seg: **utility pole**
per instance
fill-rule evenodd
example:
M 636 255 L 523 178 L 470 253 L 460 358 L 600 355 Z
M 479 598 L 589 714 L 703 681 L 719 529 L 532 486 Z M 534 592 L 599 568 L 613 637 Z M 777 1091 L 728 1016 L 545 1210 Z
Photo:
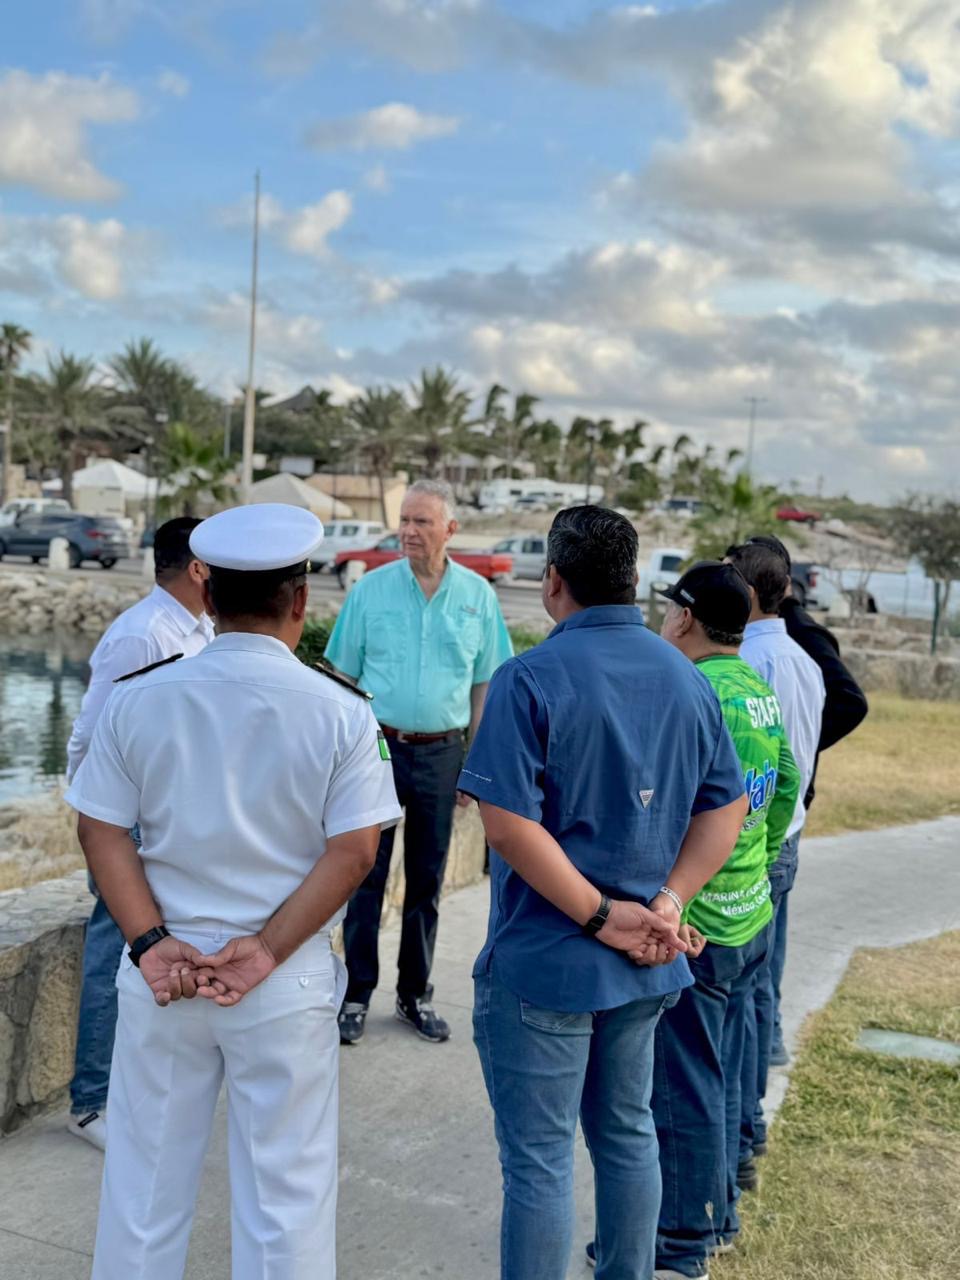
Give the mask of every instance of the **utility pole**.
M 748 478 L 752 479 L 752 475 L 756 418 L 758 405 L 767 402 L 767 397 L 747 396 L 744 401 L 750 405 L 750 411 L 747 450 L 744 470 Z
M 248 363 L 244 410 L 242 452 L 241 483 L 242 500 L 245 505 L 251 501 L 255 419 L 256 408 L 254 374 L 258 275 L 260 195 L 260 173 L 258 169 L 255 176 L 255 195 L 250 317 Z
M 232 406 L 228 400 L 225 405 L 224 426 L 224 440 L 223 455 L 225 460 L 229 460 L 231 452 L 232 438 Z

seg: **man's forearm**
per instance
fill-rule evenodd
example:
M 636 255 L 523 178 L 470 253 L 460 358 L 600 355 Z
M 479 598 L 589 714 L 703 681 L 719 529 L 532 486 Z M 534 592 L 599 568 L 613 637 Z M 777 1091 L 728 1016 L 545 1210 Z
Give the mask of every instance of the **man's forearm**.
M 380 832 L 379 826 L 372 826 L 331 838 L 323 855 L 302 883 L 278 909 L 260 932 L 260 936 L 277 963 L 282 963 L 339 910 L 365 878 L 374 865 Z
M 573 864 L 556 840 L 538 823 L 481 801 L 479 806 L 487 840 L 526 882 L 549 902 L 581 925 L 589 921 L 599 908 L 601 895 Z
M 127 829 L 80 814 L 78 825 L 78 836 L 92 877 L 113 918 L 129 943 L 164 921 L 154 899 L 145 875 L 141 857 Z
M 714 875 L 719 871 L 730 857 L 746 815 L 746 797 L 742 796 L 722 808 L 705 811 L 693 816 L 675 863 L 665 883 L 672 890 L 687 904 Z

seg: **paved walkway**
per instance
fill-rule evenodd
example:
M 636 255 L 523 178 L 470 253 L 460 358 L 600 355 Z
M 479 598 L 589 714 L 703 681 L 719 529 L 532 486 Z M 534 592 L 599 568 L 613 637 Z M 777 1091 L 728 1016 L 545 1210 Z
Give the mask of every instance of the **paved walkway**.
M 454 1038 L 444 1046 L 428 1046 L 392 1020 L 389 997 L 375 999 L 364 1043 L 344 1053 L 341 1194 L 339 1225 L 340 1280 L 406 1280 L 433 1276 L 452 1280 L 492 1280 L 496 1277 L 499 1179 L 491 1119 L 470 1037 L 470 965 L 485 932 L 487 885 L 458 892 L 444 903 L 435 975 L 439 1005 L 452 1022 Z M 960 843 L 960 817 L 914 827 L 806 841 L 802 846 L 799 877 L 791 903 L 791 938 L 784 1007 L 787 1039 L 792 1042 L 805 1016 L 828 1000 L 855 947 L 901 944 L 960 926 L 960 895 L 956 890 Z M 100 1154 L 63 1132 L 63 1116 L 35 1124 L 0 1143 L 0 1275 L 3 1280 L 85 1280 L 89 1276 L 101 1162 Z M 187 1272 L 188 1280 L 229 1280 L 225 1133 L 220 1113 L 199 1206 Z M 589 1165 L 581 1149 L 578 1168 L 579 1240 L 587 1240 L 591 1222 Z M 384 935 L 385 973 L 392 968 L 397 938 L 392 931 Z M 569 1275 L 581 1280 L 588 1275 L 577 1250 Z

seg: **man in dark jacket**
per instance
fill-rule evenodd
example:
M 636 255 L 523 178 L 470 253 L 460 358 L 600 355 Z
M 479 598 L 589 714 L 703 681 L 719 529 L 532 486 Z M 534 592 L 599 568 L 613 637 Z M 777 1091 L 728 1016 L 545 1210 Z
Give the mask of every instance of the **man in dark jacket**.
M 823 676 L 826 693 L 818 755 L 852 732 L 867 716 L 868 704 L 865 695 L 840 657 L 840 646 L 832 632 L 813 618 L 789 592 L 779 610 L 789 635 L 817 664 Z M 792 569 L 791 557 L 783 543 L 773 535 L 755 535 L 746 542 L 768 547 L 784 558 L 789 575 Z M 809 809 L 815 794 L 816 769 L 804 799 L 805 807 Z

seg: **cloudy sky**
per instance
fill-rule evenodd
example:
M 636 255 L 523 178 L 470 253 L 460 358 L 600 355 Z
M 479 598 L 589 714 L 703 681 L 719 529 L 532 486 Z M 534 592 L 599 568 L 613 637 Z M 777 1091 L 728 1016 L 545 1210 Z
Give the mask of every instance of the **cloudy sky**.
M 103 359 L 133 336 L 150 335 L 221 393 L 243 380 L 252 177 L 259 165 L 264 189 L 260 385 L 284 394 L 308 381 L 345 395 L 374 382 L 408 380 L 425 364 L 448 362 L 479 392 L 493 381 L 540 395 L 550 411 L 647 418 L 665 440 L 681 429 L 722 449 L 745 441 L 748 396 L 760 396 L 757 463 L 764 477 L 808 490 L 885 497 L 913 488 L 958 490 L 960 389 L 960 0 L 672 0 L 631 5 L 570 0 L 42 0 L 5 27 L 0 79 L 0 317 L 24 324 L 38 337 L 35 363 L 57 347 Z

